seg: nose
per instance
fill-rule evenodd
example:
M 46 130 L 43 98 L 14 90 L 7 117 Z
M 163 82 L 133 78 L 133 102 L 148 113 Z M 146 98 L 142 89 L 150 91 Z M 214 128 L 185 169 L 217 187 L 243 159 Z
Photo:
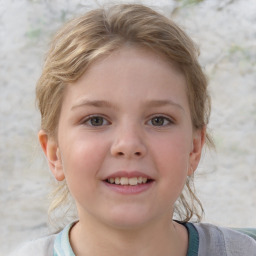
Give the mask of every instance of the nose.
M 147 150 L 142 133 L 139 128 L 129 126 L 129 127 L 122 128 L 115 132 L 115 134 L 111 148 L 111 154 L 116 157 L 123 157 L 128 159 L 131 158 L 141 158 L 145 156 L 147 151 Z

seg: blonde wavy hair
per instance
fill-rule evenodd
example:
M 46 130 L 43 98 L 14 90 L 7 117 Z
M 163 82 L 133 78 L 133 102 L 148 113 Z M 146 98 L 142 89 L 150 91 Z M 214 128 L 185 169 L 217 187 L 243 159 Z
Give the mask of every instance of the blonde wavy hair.
M 168 60 L 182 71 L 187 80 L 187 92 L 194 129 L 203 129 L 208 124 L 210 113 L 210 98 L 207 91 L 207 80 L 198 62 L 199 51 L 191 39 L 172 21 L 164 16 L 149 8 L 138 4 L 121 4 L 106 9 L 102 8 L 91 11 L 82 16 L 69 21 L 56 35 L 52 42 L 50 50 L 47 55 L 44 67 L 36 88 L 37 105 L 41 113 L 41 128 L 50 136 L 57 138 L 58 123 L 62 101 L 66 86 L 77 81 L 86 71 L 88 67 L 97 59 L 112 52 L 126 44 L 145 47 L 164 56 Z M 181 221 L 189 221 L 193 216 L 200 222 L 203 212 L 203 208 L 199 200 L 195 195 L 193 181 L 193 177 L 187 180 L 185 187 L 175 206 L 175 213 Z M 53 199 L 48 212 L 52 213 L 63 205 L 67 206 L 70 199 L 70 194 L 67 186 L 65 182 L 59 182 L 53 194 Z M 206 141 L 209 146 L 213 144 L 208 132 L 206 132 Z M 64 215 L 68 213 L 69 206 L 66 211 Z

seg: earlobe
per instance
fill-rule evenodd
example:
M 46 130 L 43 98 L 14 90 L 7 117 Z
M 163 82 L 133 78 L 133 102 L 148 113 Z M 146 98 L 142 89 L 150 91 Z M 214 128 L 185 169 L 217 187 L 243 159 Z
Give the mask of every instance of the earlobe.
M 61 155 L 59 149 L 57 142 L 46 133 L 45 131 L 41 130 L 40 130 L 38 134 L 38 138 L 41 146 L 47 159 L 49 167 L 55 178 L 59 181 L 61 181 L 65 179 L 65 176 L 63 170 Z
M 203 129 L 195 131 L 193 137 L 192 149 L 190 153 L 190 165 L 188 169 L 188 176 L 192 176 L 195 171 L 200 161 L 201 156 L 203 147 L 205 142 L 206 130 L 205 126 Z

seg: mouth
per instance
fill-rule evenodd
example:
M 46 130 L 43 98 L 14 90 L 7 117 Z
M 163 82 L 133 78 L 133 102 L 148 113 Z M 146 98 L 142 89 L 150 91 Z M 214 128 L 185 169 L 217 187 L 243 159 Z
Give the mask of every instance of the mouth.
M 144 177 L 138 176 L 140 177 L 129 177 L 131 178 L 125 177 L 112 177 L 105 180 L 104 181 L 108 183 L 113 185 L 126 186 L 135 186 L 139 185 L 146 184 L 153 182 L 153 179 L 151 179 Z

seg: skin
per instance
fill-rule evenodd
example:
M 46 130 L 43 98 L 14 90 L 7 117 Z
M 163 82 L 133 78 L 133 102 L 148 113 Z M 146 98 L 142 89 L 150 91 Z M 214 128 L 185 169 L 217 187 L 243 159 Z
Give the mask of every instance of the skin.
M 75 83 L 67 86 L 63 102 L 59 121 L 57 138 L 51 138 L 42 129 L 39 133 L 39 140 L 48 160 L 51 169 L 56 179 L 60 181 L 66 179 L 70 191 L 75 200 L 78 211 L 79 221 L 72 229 L 70 233 L 70 239 L 72 247 L 76 255 L 177 255 L 186 255 L 188 243 L 188 237 L 186 229 L 181 225 L 172 221 L 173 205 L 183 189 L 187 176 L 192 175 L 199 162 L 206 131 L 193 129 L 186 89 L 186 81 L 183 75 L 162 57 L 149 50 L 126 46 L 94 62 L 82 77 Z M 128 172 L 137 171 L 151 177 L 152 181 L 149 187 L 143 192 L 134 194 L 122 194 L 106 186 L 105 179 L 118 171 L 124 171 Z

